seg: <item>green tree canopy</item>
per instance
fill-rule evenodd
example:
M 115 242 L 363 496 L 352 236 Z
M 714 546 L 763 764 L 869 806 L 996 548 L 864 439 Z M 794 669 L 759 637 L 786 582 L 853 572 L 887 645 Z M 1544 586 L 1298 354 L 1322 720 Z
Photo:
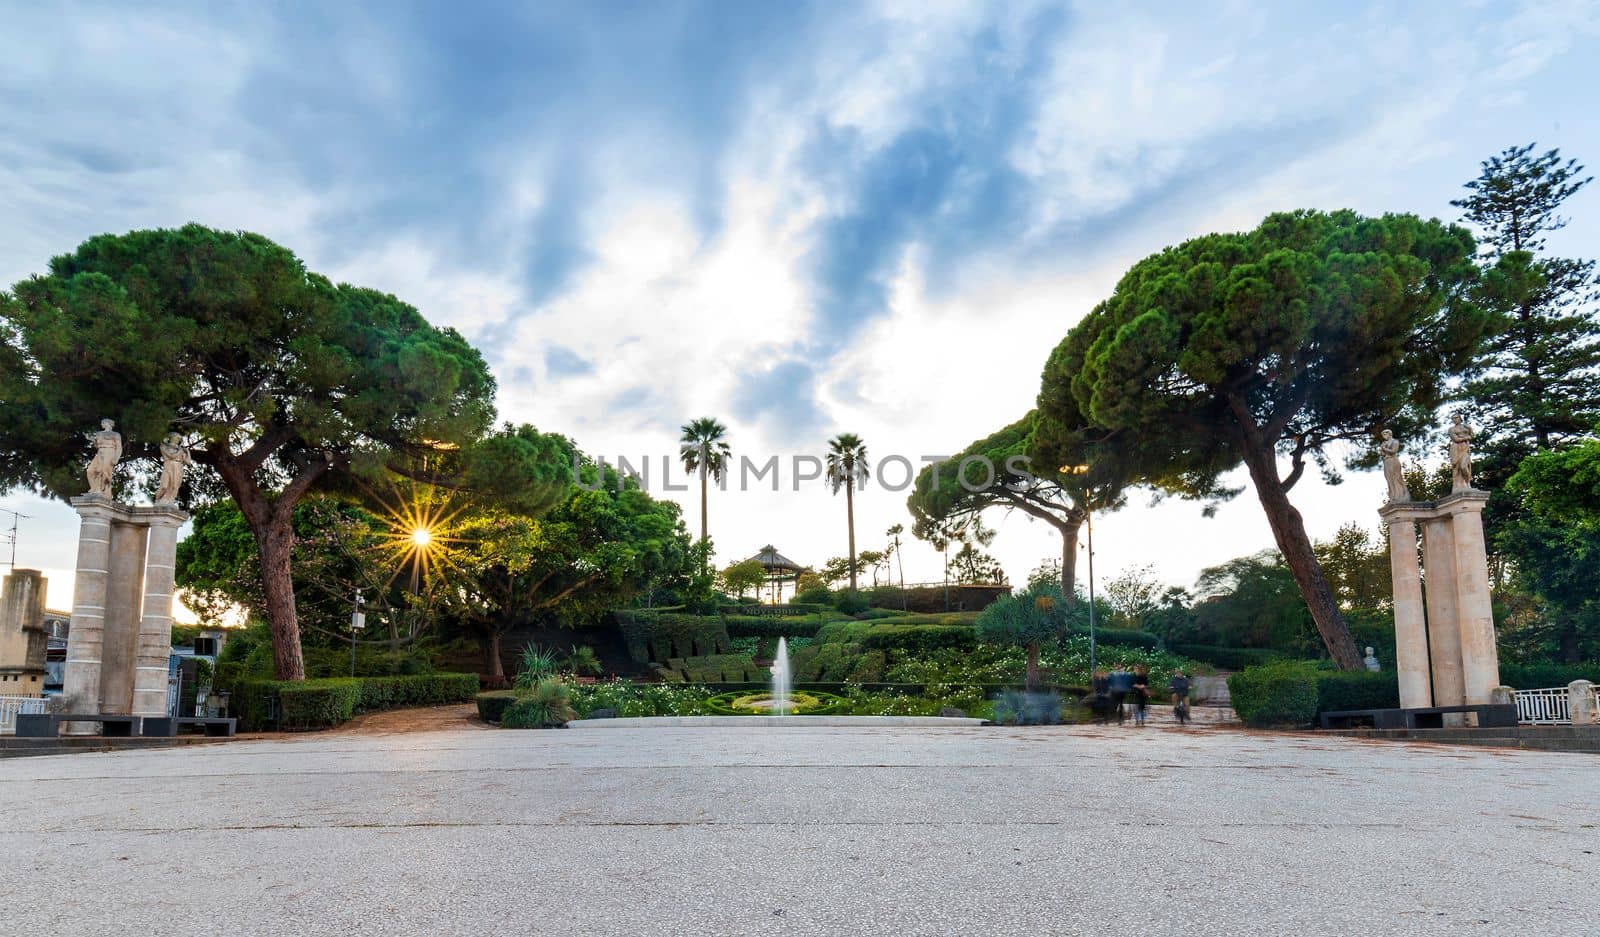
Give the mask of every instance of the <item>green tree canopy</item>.
M 1059 587 L 1052 582 L 1032 585 L 1020 592 L 1003 596 L 983 609 L 977 617 L 976 626 L 980 639 L 986 642 L 1024 647 L 1028 653 L 1027 683 L 1032 688 L 1040 684 L 1039 655 L 1042 644 L 1059 640 L 1069 628 L 1068 605 Z
M 609 466 L 600 466 L 585 457 L 580 470 L 587 476 L 600 475 L 605 483 L 570 487 L 565 501 L 542 517 L 530 517 L 490 506 L 466 510 L 445 529 L 439 604 L 441 614 L 481 643 L 489 676 L 504 676 L 500 639 L 514 627 L 544 622 L 570 626 L 588 624 L 655 582 L 677 579 L 700 565 L 676 503 L 652 498 L 631 478 L 621 480 Z
M 750 558 L 731 564 L 722 570 L 718 577 L 720 587 L 728 594 L 741 599 L 753 590 L 759 595 L 759 588 L 767 582 L 767 570 L 758 559 Z
M 1477 446 L 1485 453 L 1477 472 L 1489 488 L 1497 490 L 1526 454 L 1590 433 L 1600 418 L 1600 325 L 1594 318 L 1600 291 L 1594 261 L 1543 256 L 1544 234 L 1566 226 L 1558 212 L 1565 201 L 1592 181 L 1575 160 L 1562 161 L 1558 149 L 1535 155 L 1532 144 L 1510 148 L 1483 162 L 1480 177 L 1465 184 L 1471 194 L 1451 204 L 1463 209 L 1463 220 L 1477 228 L 1486 247 L 1486 268 L 1477 297 L 1489 316 L 1489 335 L 1459 396 L 1472 404 L 1475 422 L 1483 429 Z
M 1225 446 L 1230 458 L 1246 466 L 1277 542 L 1333 659 L 1349 670 L 1362 663 L 1290 494 L 1311 460 L 1336 479 L 1328 450 L 1335 443 L 1359 443 L 1363 450 L 1381 426 L 1403 439 L 1416 436 L 1433 418 L 1445 379 L 1467 365 L 1484 330 L 1484 318 L 1462 296 L 1475 277 L 1472 237 L 1464 230 L 1402 214 L 1367 219 L 1352 212 L 1299 212 L 1270 215 L 1256 231 L 1199 237 L 1139 262 L 1122 278 L 1113 294 L 1070 331 L 1046 366 L 1040 412 L 1052 417 L 1052 402 L 1070 398 L 1091 424 L 1159 440 L 1182 452 Z
M 64 499 L 81 493 L 87 431 L 105 417 L 117 421 L 128 454 L 121 485 L 153 475 L 158 442 L 169 430 L 182 433 L 200 470 L 186 487 L 183 499 L 193 504 L 231 495 L 256 542 L 277 675 L 290 680 L 304 677 L 291 571 L 294 508 L 308 492 L 344 474 L 380 472 L 427 461 L 437 452 L 469 464 L 493 420 L 494 381 L 479 354 L 454 330 L 432 328 L 412 306 L 381 292 L 334 283 L 307 270 L 291 252 L 258 235 L 189 227 L 98 236 L 50 262 L 48 273 L 20 282 L 0 300 L 0 487 L 23 486 Z M 508 462 L 491 476 L 505 490 L 536 488 L 549 480 L 532 465 Z

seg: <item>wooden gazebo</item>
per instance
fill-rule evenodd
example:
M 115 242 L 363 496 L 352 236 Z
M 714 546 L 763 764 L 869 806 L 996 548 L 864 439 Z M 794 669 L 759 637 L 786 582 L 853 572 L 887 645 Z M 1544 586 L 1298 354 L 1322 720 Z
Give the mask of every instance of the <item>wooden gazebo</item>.
M 767 544 L 756 554 L 750 558 L 761 564 L 766 571 L 771 604 L 779 604 L 781 597 L 783 583 L 791 583 L 796 580 L 803 567 L 779 553 L 772 544 Z

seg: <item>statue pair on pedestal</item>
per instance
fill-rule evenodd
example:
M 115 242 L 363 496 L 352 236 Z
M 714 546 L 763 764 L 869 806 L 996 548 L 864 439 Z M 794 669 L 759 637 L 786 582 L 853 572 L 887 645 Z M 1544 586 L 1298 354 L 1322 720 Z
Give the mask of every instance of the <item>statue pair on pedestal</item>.
M 91 437 L 94 452 L 85 469 L 90 491 L 70 501 L 81 517 L 72 614 L 62 689 L 74 714 L 168 715 L 168 658 L 170 653 L 177 532 L 189 516 L 176 507 L 186 468 L 193 460 L 180 435 L 170 432 L 160 444 L 162 467 L 153 506 L 134 506 L 117 503 L 114 496 L 115 473 L 124 451 L 122 437 L 108 418 Z M 69 732 L 91 730 L 92 722 L 67 727 Z
M 1383 430 L 1379 446 L 1389 499 L 1378 512 L 1388 526 L 1394 607 L 1396 655 L 1401 708 L 1443 707 L 1488 704 L 1500 680 L 1482 518 L 1488 494 L 1472 487 L 1471 443 L 1475 433 L 1457 413 L 1448 431 L 1452 492 L 1436 501 L 1413 502 L 1399 460 L 1400 444 L 1389 429 Z M 1421 530 L 1422 564 L 1418 562 L 1418 526 Z M 1445 724 L 1460 723 L 1464 717 L 1450 714 Z
M 113 420 L 103 418 L 100 430 L 91 436 L 95 452 L 85 468 L 89 486 L 88 496 L 112 499 L 115 470 L 122 456 L 123 444 L 121 435 L 115 431 Z M 158 505 L 176 505 L 186 468 L 192 463 L 192 457 L 178 433 L 169 433 L 159 446 L 162 457 L 162 469 L 154 502 Z
M 1449 455 L 1452 472 L 1452 494 L 1472 490 L 1471 442 L 1475 434 L 1460 414 L 1454 414 L 1449 432 Z M 1383 429 L 1379 449 L 1382 454 L 1382 467 L 1388 490 L 1388 501 L 1393 502 L 1410 502 L 1411 498 L 1399 458 L 1401 445 L 1390 429 Z

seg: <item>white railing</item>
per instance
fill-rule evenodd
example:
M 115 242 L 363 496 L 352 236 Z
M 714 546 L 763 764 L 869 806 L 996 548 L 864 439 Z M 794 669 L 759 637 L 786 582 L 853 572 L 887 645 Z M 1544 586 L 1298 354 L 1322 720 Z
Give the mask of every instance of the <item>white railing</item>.
M 0 696 L 0 734 L 9 734 L 15 732 L 15 719 L 18 714 L 42 714 L 46 712 L 46 700 L 42 698 L 28 697 Z
M 1514 693 L 1519 723 L 1538 725 L 1571 724 L 1570 690 L 1566 687 L 1518 690 Z

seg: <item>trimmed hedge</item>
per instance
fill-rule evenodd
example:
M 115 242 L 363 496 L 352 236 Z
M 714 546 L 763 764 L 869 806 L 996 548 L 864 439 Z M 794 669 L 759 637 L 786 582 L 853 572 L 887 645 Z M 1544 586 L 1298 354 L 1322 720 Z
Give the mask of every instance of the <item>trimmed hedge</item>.
M 814 637 L 823 625 L 821 617 L 784 618 L 745 616 L 724 616 L 723 621 L 730 638 L 749 637 L 767 638 L 788 637 Z
M 1246 723 L 1255 726 L 1313 723 L 1322 712 L 1399 708 L 1397 676 L 1393 671 L 1379 672 L 1328 670 L 1325 663 L 1305 661 L 1277 661 L 1247 669 L 1230 677 L 1228 683 L 1235 710 Z
M 1234 709 L 1245 723 L 1252 726 L 1292 725 L 1301 726 L 1311 723 L 1317 715 L 1318 705 L 1317 671 L 1306 662 L 1286 661 L 1249 668 L 1233 675 L 1227 681 Z
M 670 659 L 730 653 L 731 649 L 729 633 L 721 617 L 658 612 L 651 610 L 617 610 L 613 614 L 617 621 L 630 657 L 636 663 L 664 662 Z
M 1576 680 L 1582 679 L 1600 683 L 1600 661 L 1576 664 L 1543 663 L 1533 664 L 1501 663 L 1500 668 L 1502 684 L 1521 690 L 1564 687 Z
M 977 646 L 977 633 L 975 627 L 968 625 L 947 625 L 937 624 L 917 625 L 875 624 L 863 633 L 859 641 L 865 649 L 896 650 L 916 653 L 947 649 L 967 649 Z
M 1159 636 L 1152 633 L 1127 629 L 1103 628 L 1098 627 L 1094 630 L 1097 644 L 1120 646 L 1139 647 L 1154 650 L 1161 650 L 1164 646 Z M 1088 630 L 1072 631 L 1069 636 L 1088 636 Z
M 497 723 L 501 721 L 505 712 L 517 698 L 514 690 L 497 690 L 477 694 L 475 698 L 480 719 L 486 722 Z
M 472 700 L 479 689 L 477 674 L 443 673 L 421 675 L 354 678 L 329 678 L 301 681 L 246 680 L 236 681 L 229 703 L 242 728 L 252 732 L 269 729 L 296 730 L 328 728 L 346 721 L 357 713 L 412 706 L 434 705 Z
M 1353 671 L 1317 671 L 1315 678 L 1318 698 L 1317 713 L 1352 710 L 1399 708 L 1399 701 L 1397 674 L 1392 671 L 1379 672 Z
M 1236 671 L 1288 658 L 1284 653 L 1268 649 L 1250 648 L 1237 648 L 1195 644 L 1173 644 L 1168 646 L 1168 650 L 1175 654 L 1224 669 Z

